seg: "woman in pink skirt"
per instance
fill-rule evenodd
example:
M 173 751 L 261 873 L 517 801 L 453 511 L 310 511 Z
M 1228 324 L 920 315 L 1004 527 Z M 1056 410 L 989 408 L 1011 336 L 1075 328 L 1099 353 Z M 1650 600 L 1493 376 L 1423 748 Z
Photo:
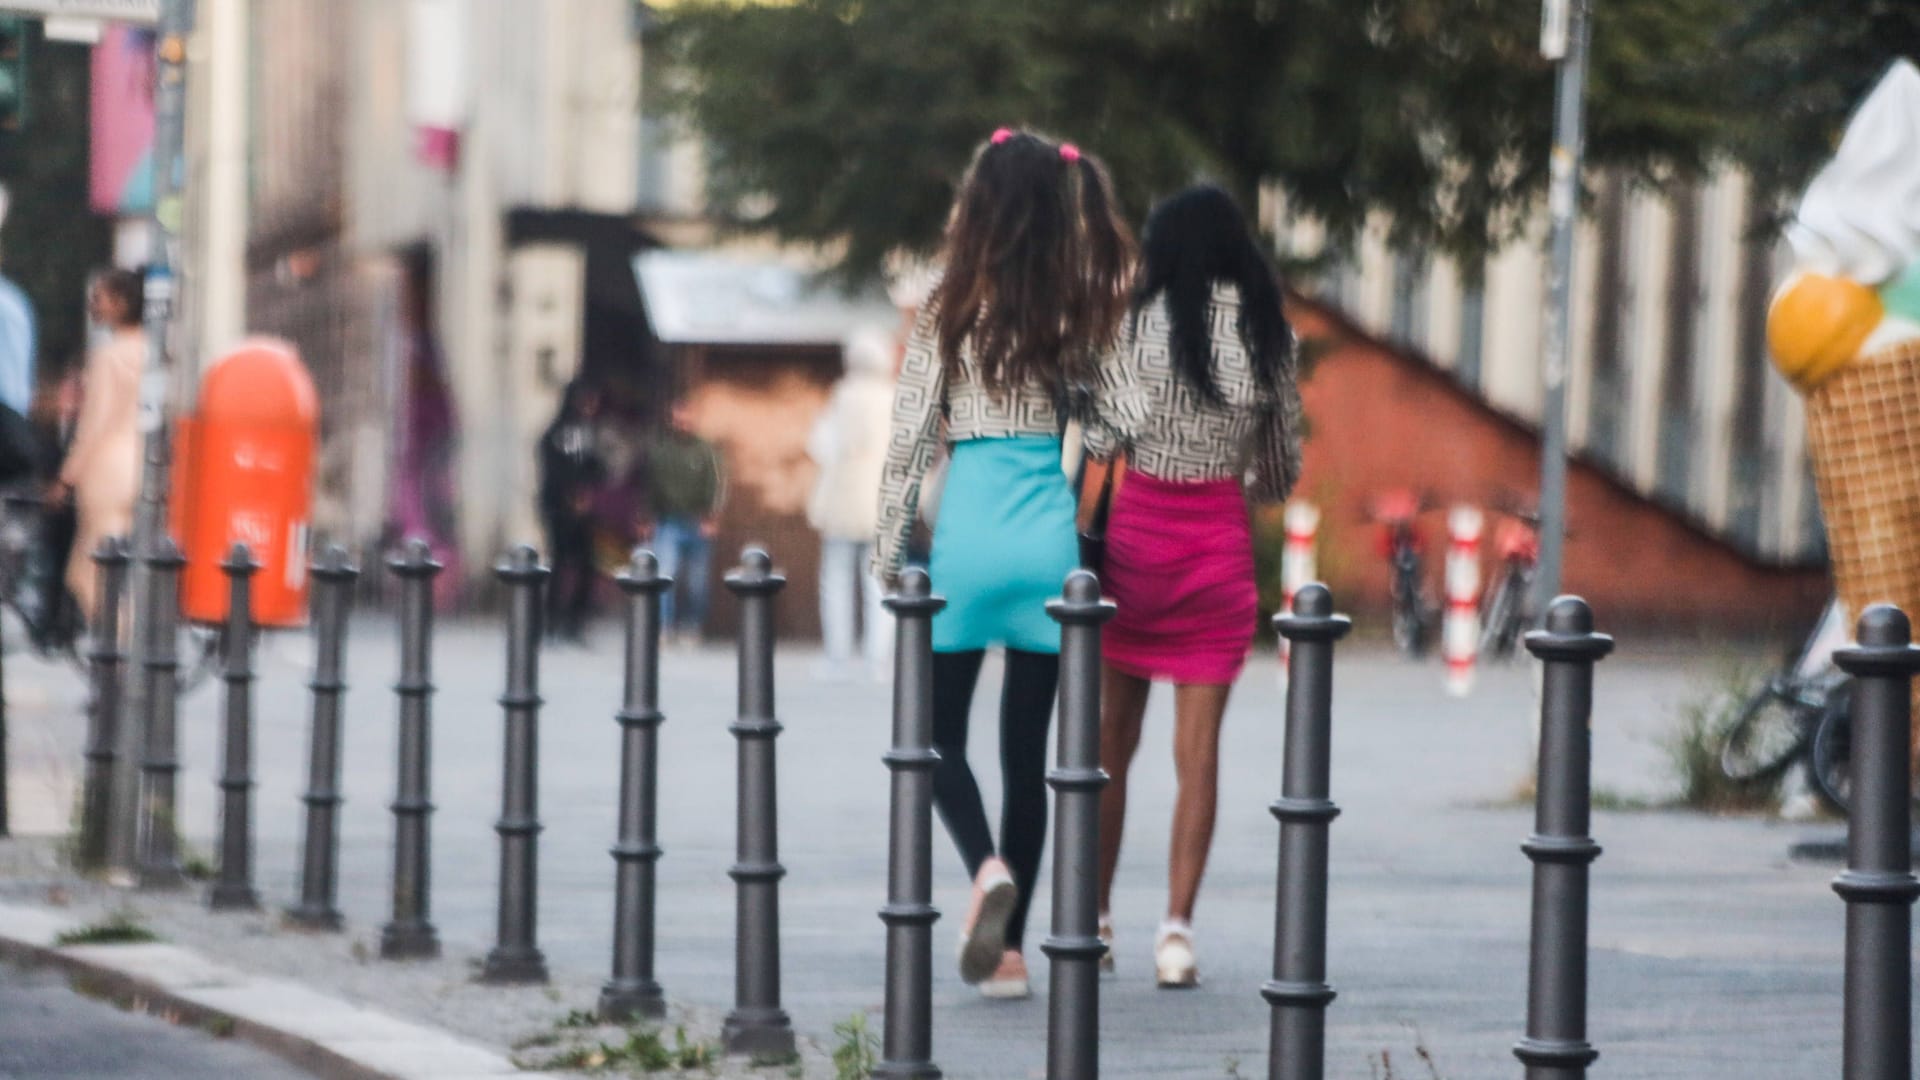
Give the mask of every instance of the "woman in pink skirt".
M 1168 906 L 1155 943 L 1156 980 L 1163 987 L 1191 987 L 1199 982 L 1191 920 L 1215 825 L 1219 731 L 1229 693 L 1247 658 L 1259 616 L 1248 503 L 1285 500 L 1299 474 L 1299 411 L 1291 330 L 1284 318 L 1278 279 L 1229 195 L 1205 185 L 1178 194 L 1155 209 L 1146 227 L 1143 276 L 1119 362 L 1104 365 L 1087 449 L 1095 460 L 1126 454 L 1124 477 L 1111 491 L 1103 573 L 1106 594 L 1119 608 L 1104 634 L 1102 759 L 1111 781 L 1103 793 L 1101 824 L 1101 935 L 1111 941 L 1110 895 L 1124 821 L 1127 779 L 1153 680 L 1175 684 L 1174 754 L 1178 781 L 1170 857 Z

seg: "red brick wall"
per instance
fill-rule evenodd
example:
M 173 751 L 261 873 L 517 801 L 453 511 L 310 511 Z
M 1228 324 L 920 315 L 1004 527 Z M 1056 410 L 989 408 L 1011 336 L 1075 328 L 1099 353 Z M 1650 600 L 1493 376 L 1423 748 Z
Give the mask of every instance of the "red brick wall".
M 1302 390 L 1310 426 L 1300 495 L 1323 510 L 1319 556 L 1320 572 L 1346 608 L 1377 611 L 1387 605 L 1388 572 L 1365 514 L 1372 497 L 1396 487 L 1428 492 L 1440 508 L 1463 502 L 1483 507 L 1537 503 L 1540 452 L 1535 432 L 1488 407 L 1424 361 L 1389 350 L 1315 304 L 1295 302 L 1291 312 L 1302 339 L 1321 338 L 1324 345 Z M 1823 569 L 1769 567 L 1756 563 L 1677 514 L 1638 495 L 1593 467 L 1577 461 L 1570 467 L 1565 589 L 1587 597 L 1604 626 L 1738 632 L 1790 628 L 1811 617 L 1832 587 Z M 1430 585 L 1440 595 L 1446 512 L 1441 508 L 1422 517 Z
M 838 350 L 712 348 L 687 351 L 683 358 L 686 397 L 698 432 L 723 452 L 728 473 L 728 491 L 714 548 L 708 635 L 730 639 L 738 627 L 737 604 L 722 583 L 746 545 L 766 548 L 788 584 L 776 601 L 776 632 L 782 641 L 816 640 L 819 635 L 818 580 L 819 536 L 805 518 L 805 505 L 814 485 L 815 467 L 804 451 L 812 426 L 841 370 Z

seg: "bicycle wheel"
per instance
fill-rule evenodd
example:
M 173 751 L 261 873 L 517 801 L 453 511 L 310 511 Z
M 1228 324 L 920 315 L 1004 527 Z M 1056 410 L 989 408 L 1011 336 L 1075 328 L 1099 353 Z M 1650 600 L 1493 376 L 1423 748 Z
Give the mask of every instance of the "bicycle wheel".
M 181 693 L 191 692 L 207 682 L 212 675 L 221 668 L 224 657 L 225 627 L 191 624 L 181 628 L 179 634 L 181 646 L 178 654 L 181 658 L 179 689 Z
M 1847 681 L 1834 690 L 1820 718 L 1806 758 L 1809 783 L 1817 796 L 1828 808 L 1844 817 L 1848 814 L 1851 790 L 1850 765 L 1852 681 Z
M 1487 611 L 1482 613 L 1480 652 L 1483 659 L 1507 659 L 1513 655 L 1519 634 L 1520 588 L 1517 579 L 1510 573 L 1504 573 Z
M 1808 726 L 1805 714 L 1808 707 L 1797 700 L 1776 680 L 1770 682 L 1745 702 L 1737 720 L 1729 730 L 1720 752 L 1720 768 L 1726 777 L 1737 783 L 1759 780 L 1782 772 L 1805 746 Z

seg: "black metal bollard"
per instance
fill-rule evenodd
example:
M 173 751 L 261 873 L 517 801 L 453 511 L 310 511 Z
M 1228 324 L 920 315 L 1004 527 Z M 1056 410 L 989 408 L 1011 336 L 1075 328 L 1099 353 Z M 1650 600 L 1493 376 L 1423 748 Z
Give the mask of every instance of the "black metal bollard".
M 738 716 L 730 728 L 738 743 L 737 863 L 728 872 L 736 883 L 736 1002 L 723 1027 L 725 1049 L 731 1054 L 788 1055 L 795 1051 L 795 1037 L 781 1000 L 778 886 L 786 871 L 778 861 L 775 739 L 782 729 L 775 715 L 773 660 L 773 597 L 784 587 L 785 579 L 773 573 L 769 555 L 752 547 L 743 553 L 741 566 L 726 577 L 727 587 L 740 598 Z
M 495 570 L 508 591 L 507 687 L 500 701 L 506 718 L 502 815 L 496 825 L 501 847 L 498 941 L 486 958 L 482 980 L 498 984 L 545 982 L 549 978 L 544 956 L 536 945 L 537 885 L 537 837 L 542 829 L 537 812 L 538 711 L 542 702 L 538 690 L 538 665 L 543 588 L 550 574 L 532 547 L 516 547 Z
M 655 914 L 655 865 L 662 853 L 656 838 L 658 775 L 658 729 L 664 718 L 658 706 L 659 658 L 662 595 L 672 587 L 672 579 L 659 575 L 657 559 L 651 552 L 637 552 L 618 582 L 627 597 L 624 703 L 616 718 L 622 733 L 619 834 L 611 853 L 616 863 L 616 903 L 612 976 L 603 986 L 597 1007 L 601 1019 L 612 1022 L 661 1017 L 665 1012 L 664 996 L 654 974 Z
M 177 792 L 178 754 L 177 738 L 178 662 L 175 637 L 178 623 L 178 581 L 185 559 L 172 537 L 161 537 L 147 559 L 152 616 L 146 641 L 142 643 L 142 664 L 148 716 L 143 763 L 140 880 L 141 887 L 167 889 L 183 887 L 186 879 L 178 856 Z
M 1324 1075 L 1325 1012 L 1336 993 L 1326 981 L 1329 826 L 1340 810 L 1330 799 L 1331 706 L 1335 644 L 1352 630 L 1349 619 L 1335 615 L 1332 595 L 1324 585 L 1314 583 L 1297 591 L 1291 613 L 1274 618 L 1275 629 L 1291 644 L 1288 666 L 1284 773 L 1281 796 L 1269 806 L 1280 827 L 1273 977 L 1260 991 L 1271 1007 L 1269 1073 L 1271 1080 L 1320 1080 Z
M 338 930 L 343 919 L 336 907 L 338 852 L 337 822 L 340 804 L 341 706 L 344 693 L 343 658 L 352 590 L 359 573 L 345 549 L 336 545 L 327 548 L 310 570 L 315 583 L 312 602 L 316 639 L 316 663 L 310 686 L 313 697 L 308 792 L 303 796 L 306 812 L 300 902 L 287 913 L 291 922 L 311 929 Z
M 902 575 L 898 592 L 884 601 L 897 618 L 892 747 L 883 759 L 892 774 L 888 902 L 880 915 L 887 927 L 886 1000 L 882 1059 L 872 1072 L 874 1077 L 928 1080 L 942 1075 L 932 1058 L 931 980 L 932 976 L 932 926 L 940 914 L 931 904 L 932 772 L 940 757 L 931 745 L 933 706 L 931 620 L 947 601 L 932 594 L 928 574 L 916 568 Z
M 251 609 L 251 579 L 259 568 L 244 543 L 236 543 L 222 566 L 229 579 L 229 610 L 225 630 L 223 679 L 225 683 L 224 767 L 219 786 L 223 792 L 218 879 L 207 896 L 213 910 L 253 910 L 260 906 L 252 881 L 251 799 L 252 789 L 252 654 L 254 631 Z
M 1099 766 L 1101 626 L 1116 613 L 1113 603 L 1102 600 L 1098 578 L 1090 571 L 1078 570 L 1067 576 L 1062 598 L 1047 602 L 1048 614 L 1062 625 L 1057 765 L 1046 777 L 1056 796 L 1051 933 L 1041 947 L 1050 960 L 1047 1080 L 1094 1080 L 1099 1074 L 1099 960 L 1106 949 L 1097 932 L 1099 798 L 1109 776 Z
M 92 555 L 98 581 L 98 609 L 94 615 L 89 656 L 91 695 L 78 860 L 81 869 L 91 871 L 105 867 L 107 856 L 107 837 L 112 806 L 112 782 L 116 762 L 120 701 L 120 682 L 125 656 L 119 641 L 121 610 L 130 558 L 124 541 L 118 538 L 104 537 Z
M 1544 629 L 1527 634 L 1527 650 L 1544 663 L 1535 829 L 1522 848 L 1534 864 L 1527 1034 L 1513 1047 L 1528 1080 L 1578 1080 L 1599 1054 L 1586 1038 L 1588 901 L 1589 867 L 1602 850 L 1590 837 L 1591 789 L 1591 721 L 1594 665 L 1613 650 L 1613 639 L 1595 632 L 1591 608 L 1578 597 L 1562 596 L 1549 607 Z
M 382 930 L 381 957 L 388 959 L 434 958 L 440 955 L 440 943 L 430 919 L 430 823 L 431 697 L 434 691 L 431 670 L 434 581 L 441 569 L 424 540 L 410 539 L 399 554 L 388 560 L 388 570 L 400 579 L 400 674 L 394 689 L 399 701 L 397 791 L 391 809 L 395 818 L 394 865 L 392 883 L 392 919 Z
M 1858 643 L 1835 654 L 1839 667 L 1855 677 L 1850 767 L 1853 780 L 1852 809 L 1848 824 L 1848 865 L 1832 886 L 1847 903 L 1843 1080 L 1910 1080 L 1912 1075 L 1911 984 L 1911 907 L 1920 891 L 1912 870 L 1909 753 L 1912 678 L 1920 666 L 1920 650 L 1912 646 L 1910 620 L 1896 608 L 1882 605 L 1869 608 L 1858 621 Z

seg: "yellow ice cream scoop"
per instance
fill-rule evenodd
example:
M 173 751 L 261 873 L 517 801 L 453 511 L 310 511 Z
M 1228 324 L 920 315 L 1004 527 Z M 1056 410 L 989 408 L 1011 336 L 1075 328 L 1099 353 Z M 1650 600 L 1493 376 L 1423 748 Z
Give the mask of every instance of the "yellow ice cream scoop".
M 1851 361 L 1884 315 L 1884 305 L 1872 288 L 1848 279 L 1815 274 L 1803 274 L 1788 280 L 1776 295 L 1770 307 L 1767 326 L 1768 343 L 1777 368 L 1801 391 L 1810 391 Z

